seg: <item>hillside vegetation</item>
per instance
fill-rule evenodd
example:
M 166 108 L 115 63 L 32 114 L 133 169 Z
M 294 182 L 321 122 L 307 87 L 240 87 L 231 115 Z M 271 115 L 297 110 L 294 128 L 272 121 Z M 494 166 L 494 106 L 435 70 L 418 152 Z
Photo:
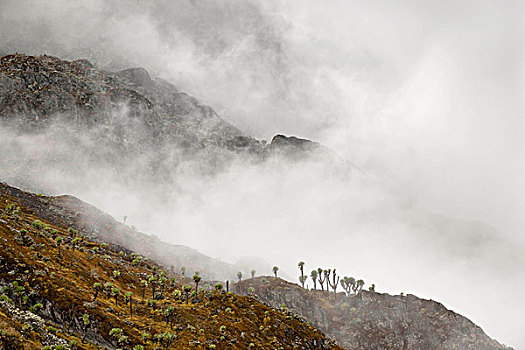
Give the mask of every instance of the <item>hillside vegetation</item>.
M 0 340 L 4 349 L 39 349 L 45 347 L 91 349 L 99 348 L 154 349 L 186 348 L 211 349 L 334 349 L 340 348 L 313 327 L 290 313 L 278 311 L 262 304 L 251 297 L 225 292 L 221 285 L 180 276 L 135 253 L 120 250 L 118 246 L 89 240 L 74 228 L 69 228 L 41 218 L 5 191 L 0 191 Z M 197 290 L 195 281 L 200 282 Z

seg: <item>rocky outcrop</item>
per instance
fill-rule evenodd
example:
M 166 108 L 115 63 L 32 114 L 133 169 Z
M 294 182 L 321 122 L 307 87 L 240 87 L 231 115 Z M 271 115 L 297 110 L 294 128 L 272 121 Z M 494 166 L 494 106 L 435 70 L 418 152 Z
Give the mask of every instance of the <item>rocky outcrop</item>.
M 446 308 L 438 302 L 422 299 L 410 294 L 405 296 L 401 295 L 396 296 L 366 291 L 349 295 L 339 292 L 335 303 L 334 294 L 316 290 L 308 290 L 274 277 L 262 277 L 243 281 L 234 285 L 234 290 L 246 294 L 249 287 L 253 288 L 253 293 L 261 300 L 274 307 L 285 307 L 300 315 L 337 341 L 347 349 L 466 349 L 486 350 L 509 349 L 486 335 L 482 329 L 466 318 Z
M 0 57 L 0 121 L 8 121 L 25 131 L 33 131 L 41 129 L 58 119 L 82 130 L 103 126 L 105 139 L 112 140 L 116 146 L 137 151 L 156 148 L 159 153 L 168 144 L 190 154 L 206 149 L 222 150 L 220 157 L 225 159 L 242 155 L 264 159 L 270 154 L 303 155 L 315 152 L 321 148 L 318 144 L 307 140 L 277 135 L 269 145 L 245 134 L 222 118 L 211 108 L 162 79 L 152 79 L 144 68 L 132 68 L 117 72 L 107 72 L 98 70 L 87 60 L 66 61 L 52 56 L 31 56 L 17 54 Z
M 299 138 L 294 136 L 289 137 L 280 134 L 273 137 L 270 143 L 270 150 L 272 154 L 281 156 L 287 159 L 298 160 L 304 159 L 313 155 L 334 157 L 334 154 L 330 150 L 316 142 L 306 139 Z
M 43 344 L 54 347 L 57 346 L 61 346 L 65 349 L 70 349 L 68 343 L 64 340 L 49 332 L 44 319 L 34 313 L 20 309 L 6 301 L 0 301 L 0 310 L 4 311 L 9 317 L 25 326 L 28 332 L 37 331 L 41 336 Z
M 178 91 L 174 86 L 164 81 L 151 79 L 144 69 L 129 69 L 115 73 L 96 70 L 87 60 L 66 61 L 50 56 L 28 56 L 19 54 L 0 57 L 0 116 L 4 118 L 20 117 L 27 122 L 31 121 L 43 123 L 58 115 L 62 115 L 80 125 L 92 125 L 113 122 L 110 115 L 125 106 L 126 118 L 139 119 L 144 129 L 157 141 L 164 138 L 173 138 L 190 133 L 202 143 L 208 135 L 217 134 L 228 139 L 243 133 L 222 119 L 208 107 L 201 105 L 188 95 Z M 194 128 L 198 126 L 198 134 Z

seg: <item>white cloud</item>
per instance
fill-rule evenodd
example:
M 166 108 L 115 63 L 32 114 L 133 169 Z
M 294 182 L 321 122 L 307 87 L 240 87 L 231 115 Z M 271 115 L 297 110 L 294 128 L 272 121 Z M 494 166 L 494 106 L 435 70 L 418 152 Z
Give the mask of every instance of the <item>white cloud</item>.
M 524 276 L 513 270 L 503 247 L 501 263 L 489 259 L 497 254 L 453 238 L 437 239 L 439 230 L 424 228 L 436 240 L 422 241 L 412 223 L 420 216 L 419 208 L 460 219 L 483 221 L 503 233 L 487 232 L 487 242 L 513 243 L 518 253 L 525 251 L 524 224 L 525 126 L 523 120 L 525 92 L 523 5 L 520 1 L 332 1 L 330 6 L 318 1 L 166 1 L 4 1 L 0 2 L 0 53 L 11 51 L 54 54 L 64 57 L 88 57 L 101 67 L 118 68 L 141 65 L 216 108 L 222 115 L 254 136 L 268 138 L 279 132 L 307 137 L 320 141 L 366 170 L 370 176 L 404 194 L 364 186 L 354 179 L 333 179 L 311 164 L 277 170 L 271 167 L 249 168 L 237 165 L 215 179 L 189 179 L 177 188 L 163 208 L 147 190 L 131 193 L 108 168 L 88 173 L 95 179 L 113 179 L 100 184 L 73 181 L 65 168 L 42 169 L 39 180 L 56 191 L 73 193 L 118 216 L 128 214 L 135 224 L 179 243 L 187 243 L 227 259 L 258 252 L 293 272 L 297 258 L 313 264 L 336 264 L 339 270 L 354 271 L 390 291 L 411 291 L 434 298 L 471 317 L 492 336 L 516 346 L 525 344 L 523 306 L 511 306 L 524 284 Z M 34 141 L 21 138 L 2 144 L 17 155 L 40 151 L 44 160 L 58 148 L 42 148 Z M 350 252 L 337 249 L 330 242 L 318 243 L 320 234 L 347 245 Z M 407 202 L 414 211 L 408 217 L 403 214 Z M 2 168 L 3 176 L 14 170 Z M 152 193 L 163 193 L 158 187 Z

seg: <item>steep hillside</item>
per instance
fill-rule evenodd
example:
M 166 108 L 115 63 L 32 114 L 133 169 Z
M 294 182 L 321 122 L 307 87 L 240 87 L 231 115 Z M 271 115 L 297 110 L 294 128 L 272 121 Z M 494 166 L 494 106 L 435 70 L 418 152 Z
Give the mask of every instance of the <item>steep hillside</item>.
M 179 245 L 170 244 L 161 241 L 156 237 L 139 232 L 122 223 L 116 221 L 113 217 L 74 197 L 70 196 L 49 197 L 25 192 L 0 182 L 0 194 L 10 198 L 15 198 L 25 207 L 29 209 L 39 217 L 65 227 L 72 227 L 82 232 L 89 240 L 109 243 L 120 246 L 123 251 L 140 251 L 142 255 L 158 262 L 166 266 L 174 265 L 178 271 L 183 265 L 189 273 L 195 271 L 200 271 L 204 278 L 218 279 L 227 276 L 234 278 L 237 271 L 234 266 L 211 258 L 191 248 Z
M 225 292 L 211 286 L 211 282 L 200 281 L 198 290 L 193 280 L 173 273 L 140 255 L 115 245 L 92 241 L 80 231 L 67 227 L 62 221 L 39 216 L 39 211 L 26 206 L 21 193 L 14 197 L 4 190 L 0 193 L 0 349 L 38 349 L 42 348 L 69 349 L 121 348 L 126 349 L 182 348 L 215 349 L 341 349 L 310 325 L 297 318 L 266 306 L 252 298 Z
M 213 315 L 220 315 L 219 306 L 233 310 L 259 304 L 251 299 L 211 291 L 213 282 L 200 282 L 207 292 L 190 298 L 192 307 L 184 305 L 184 295 L 178 295 L 182 284 L 194 285 L 192 279 L 178 274 L 181 261 L 191 272 L 201 268 L 203 278 L 218 273 L 232 273 L 232 267 L 227 265 L 221 267 L 218 262 L 188 248 L 166 244 L 153 237 L 134 231 L 92 206 L 70 196 L 49 197 L 27 193 L 0 183 L 1 274 L 0 281 L 4 295 L 0 314 L 3 342 L 16 345 L 20 338 L 27 344 L 58 344 L 54 328 L 69 327 L 76 335 L 63 331 L 57 334 L 64 339 L 77 341 L 84 336 L 94 344 L 107 347 L 118 346 L 109 335 L 111 329 L 120 327 L 131 342 L 140 342 L 139 336 L 145 329 L 151 334 L 171 329 L 171 325 L 162 326 L 163 314 L 171 306 L 178 307 L 174 317 L 178 322 L 190 324 L 188 333 L 184 333 L 185 326 L 174 326 L 179 339 L 189 340 L 193 336 L 201 343 L 212 345 L 213 338 L 203 339 L 200 333 L 194 335 L 194 329 L 211 329 L 205 320 Z M 284 320 L 291 320 L 288 309 L 301 316 L 297 321 L 306 320 L 348 349 L 505 349 L 502 345 L 486 336 L 481 329 L 467 319 L 445 308 L 441 304 L 412 296 L 394 296 L 362 291 L 358 295 L 339 293 L 335 304 L 333 293 L 308 290 L 274 277 L 262 277 L 243 281 L 232 286 L 232 290 L 240 294 L 249 294 L 270 307 L 285 308 Z M 131 323 L 118 317 L 126 316 L 129 305 L 122 300 L 126 292 L 133 292 L 135 316 L 131 317 Z M 244 327 L 239 310 L 236 318 L 212 322 L 219 327 Z M 89 314 L 96 328 L 83 330 L 81 317 Z M 163 276 L 161 266 L 146 258 L 158 257 L 164 266 L 175 265 Z M 94 283 L 100 283 L 97 302 L 91 301 L 95 293 Z M 139 319 L 150 315 L 156 318 L 156 323 Z M 162 296 L 155 302 L 150 301 L 159 289 Z M 274 336 L 290 339 L 292 332 Z M 133 252 L 136 247 L 147 253 L 140 255 Z M 36 333 L 28 332 L 28 324 L 37 329 Z M 264 308 L 263 323 L 266 318 L 268 309 Z M 149 281 L 144 289 L 140 280 Z M 220 340 L 223 332 L 213 333 Z M 260 327 L 256 322 L 247 329 Z M 104 288 L 107 282 L 114 284 Z
M 347 349 L 467 349 L 486 350 L 509 349 L 486 335 L 482 329 L 466 318 L 445 308 L 442 304 L 431 300 L 420 299 L 413 295 L 402 295 L 394 296 L 363 290 L 356 294 L 347 295 L 340 291 L 335 302 L 333 292 L 303 289 L 299 286 L 274 277 L 257 277 L 234 284 L 234 290 L 240 293 L 254 295 L 262 301 L 274 307 L 284 307 L 300 315 L 335 339 Z
M 126 106 L 128 118 L 138 119 L 146 132 L 152 138 L 146 141 L 150 143 L 171 137 L 187 145 L 195 143 L 206 143 L 208 136 L 220 136 L 226 139 L 243 136 L 241 132 L 218 116 L 211 108 L 200 104 L 194 99 L 186 94 L 178 91 L 173 85 L 161 80 L 152 80 L 144 69 L 130 69 L 116 73 L 97 71 L 87 60 L 79 60 L 71 62 L 48 56 L 9 55 L 0 58 L 0 116 L 23 117 L 27 122 L 46 123 L 58 114 L 62 113 L 80 125 L 92 126 L 96 124 L 105 124 L 116 110 Z M 121 134 L 123 142 L 134 142 L 125 139 L 125 135 Z M 117 134 L 126 130 L 114 130 Z

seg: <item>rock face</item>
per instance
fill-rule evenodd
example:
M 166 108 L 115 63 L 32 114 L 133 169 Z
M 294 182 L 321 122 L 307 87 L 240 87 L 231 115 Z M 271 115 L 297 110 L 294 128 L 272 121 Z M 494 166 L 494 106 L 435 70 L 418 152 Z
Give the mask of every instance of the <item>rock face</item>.
M 31 312 L 22 310 L 6 301 L 0 301 L 0 310 L 2 310 L 11 318 L 16 321 L 25 325 L 31 326 L 33 330 L 39 333 L 42 338 L 42 342 L 51 346 L 61 346 L 69 349 L 68 343 L 64 340 L 49 332 L 48 331 L 45 324 L 45 320 L 39 316 Z M 11 348 L 16 349 L 14 342 L 9 342 L 7 338 L 2 340 L 6 343 L 0 343 L 7 346 L 7 350 Z
M 346 295 L 342 292 L 337 294 L 337 302 L 334 302 L 334 294 L 316 290 L 306 290 L 297 285 L 272 277 L 263 277 L 246 280 L 236 284 L 233 289 L 245 294 L 251 286 L 255 295 L 263 301 L 274 307 L 286 307 L 304 318 L 336 340 L 347 349 L 482 349 L 486 350 L 509 349 L 486 335 L 482 329 L 466 318 L 445 308 L 442 304 L 431 300 L 421 299 L 413 295 L 397 296 L 366 291 L 362 291 L 357 294 Z
M 112 141 L 116 149 L 139 151 L 155 149 L 160 153 L 167 144 L 169 149 L 176 147 L 189 155 L 204 150 L 217 152 L 216 158 L 226 159 L 246 155 L 262 159 L 275 151 L 289 154 L 314 152 L 317 144 L 310 141 L 278 135 L 268 144 L 248 136 L 217 115 L 215 111 L 162 79 L 152 79 L 144 68 L 132 68 L 117 72 L 98 71 L 86 60 L 66 61 L 50 56 L 30 56 L 17 54 L 0 57 L 0 121 L 8 121 L 25 131 L 35 131 L 43 128 L 59 119 L 83 133 L 94 127 L 103 128 L 105 139 Z
M 17 116 L 36 121 L 49 119 L 62 112 L 80 124 L 86 125 L 101 124 L 109 120 L 111 113 L 125 105 L 128 118 L 139 118 L 145 129 L 157 138 L 195 133 L 194 127 L 198 126 L 201 136 L 219 134 L 226 139 L 242 135 L 240 131 L 222 119 L 208 107 L 200 105 L 196 100 L 176 89 L 173 85 L 161 80 L 152 80 L 144 69 L 129 69 L 115 73 L 97 71 L 87 60 L 79 60 L 71 62 L 48 56 L 9 55 L 0 58 L 0 113 L 2 117 Z M 202 137 L 198 141 L 204 142 L 206 138 Z

